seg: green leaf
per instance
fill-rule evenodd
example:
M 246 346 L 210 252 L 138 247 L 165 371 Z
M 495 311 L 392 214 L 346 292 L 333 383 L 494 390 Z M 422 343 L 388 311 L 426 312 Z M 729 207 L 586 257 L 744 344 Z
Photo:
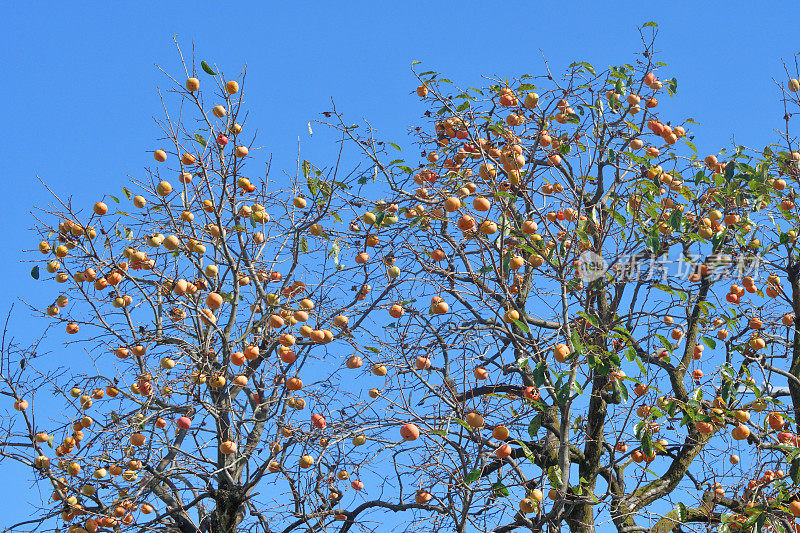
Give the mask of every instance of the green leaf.
M 791 461 L 790 468 L 790 476 L 796 485 L 800 483 L 800 458 L 795 458 Z
M 495 495 L 499 497 L 507 497 L 510 493 L 503 483 L 498 481 L 492 485 L 492 489 Z
M 436 435 L 440 436 L 445 437 L 447 434 L 446 430 L 440 429 L 436 429 L 434 430 L 428 431 L 429 436 L 430 435 Z
M 645 27 L 658 27 L 658 25 L 656 22 L 652 21 L 649 21 L 642 25 L 643 29 Z
M 378 348 L 370 346 L 365 346 L 364 348 L 369 351 L 375 353 L 379 353 L 380 351 Z
M 126 187 L 122 187 L 123 193 L 125 194 L 126 198 L 130 200 L 132 196 L 131 192 Z
M 458 418 L 453 418 L 453 420 L 464 428 L 469 431 L 472 431 L 472 429 L 465 421 Z
M 595 327 L 599 327 L 599 323 L 598 318 L 583 311 L 579 311 L 577 314 L 582 317 L 588 322 L 594 326 Z
M 712 244 L 712 253 L 717 253 L 721 247 L 725 240 L 726 234 L 727 236 L 727 228 L 713 235 L 711 242 Z
M 308 243 L 305 237 L 301 237 L 299 245 L 299 249 L 301 253 L 307 253 L 308 251 Z
M 679 522 L 685 522 L 688 518 L 688 511 L 686 507 L 682 502 L 678 502 L 675 509 L 677 513 Z
M 319 180 L 317 178 L 309 177 L 307 180 L 307 185 L 310 192 L 313 196 L 316 196 L 318 189 L 317 185 Z
M 200 134 L 196 133 L 194 136 L 195 140 L 204 147 L 208 146 L 206 141 Z
M 530 330 L 526 324 L 519 320 L 514 320 L 514 323 L 522 330 L 530 334 Z
M 612 209 L 609 209 L 609 211 L 612 215 L 615 221 L 619 224 L 623 226 L 626 225 L 626 219 L 621 214 L 616 211 Z
M 522 449 L 527 459 L 533 464 L 535 464 L 535 457 L 534 455 L 529 448 L 525 443 L 519 440 L 515 440 L 514 442 L 518 443 Z
M 533 371 L 534 382 L 537 387 L 541 387 L 544 383 L 545 379 L 545 366 L 543 362 L 539 362 L 536 366 Z
M 311 165 L 307 160 L 302 161 L 301 169 L 302 168 L 303 175 L 307 180 L 310 174 L 311 166 Z
M 725 177 L 726 182 L 730 181 L 732 179 L 735 167 L 735 163 L 734 161 L 730 161 L 725 167 L 724 175 Z
M 573 63 L 568 67 L 570 68 L 578 66 L 580 66 L 584 68 L 593 75 L 597 75 L 594 68 L 590 63 L 586 62 L 575 62 L 577 63 Z
M 467 485 L 476 481 L 481 478 L 482 472 L 482 468 L 478 467 L 471 472 L 465 477 L 464 481 Z
M 614 387 L 618 389 L 621 395 L 626 403 L 629 397 L 629 392 L 625 384 L 621 381 L 614 381 Z
M 672 213 L 669 218 L 669 223 L 673 229 L 678 230 L 680 229 L 682 217 L 682 211 L 675 209 Z
M 717 344 L 715 340 L 709 337 L 704 336 L 702 339 L 703 343 L 712 349 L 715 349 Z
M 201 64 L 202 69 L 208 74 L 213 76 L 217 75 L 217 71 L 216 73 L 209 65 L 206 61 L 202 61 Z
M 532 440 L 536 440 L 538 432 L 541 426 L 541 413 L 539 413 L 530 421 L 528 428 L 528 432 Z
M 116 197 L 112 195 L 108 195 L 111 199 L 115 201 L 115 203 L 120 203 L 120 200 Z
M 555 488 L 561 486 L 561 476 L 562 472 L 559 466 L 552 466 L 547 469 L 547 477 L 551 484 Z
M 327 257 L 333 257 L 334 262 L 338 267 L 339 263 L 340 246 L 337 240 L 332 244 Z
M 642 450 L 644 454 L 648 456 L 652 456 L 653 450 L 652 440 L 649 430 L 643 434 L 642 441 Z
M 332 193 L 332 189 L 330 185 L 326 182 L 321 180 L 317 180 L 317 182 L 322 193 L 324 198 L 328 201 L 331 197 Z
M 646 240 L 646 245 L 650 251 L 654 253 L 654 254 L 658 252 L 660 248 L 660 240 L 658 235 L 650 235 Z
M 38 265 L 32 268 L 30 274 L 33 279 L 38 280 L 40 276 L 39 267 Z
M 673 96 L 676 94 L 677 90 L 677 78 L 673 78 L 669 80 L 665 80 L 664 82 L 670 95 Z

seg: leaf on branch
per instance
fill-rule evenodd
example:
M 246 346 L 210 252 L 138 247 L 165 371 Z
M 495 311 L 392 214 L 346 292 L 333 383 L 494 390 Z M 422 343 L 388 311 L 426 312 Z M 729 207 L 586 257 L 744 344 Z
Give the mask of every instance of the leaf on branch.
M 555 465 L 557 466 L 552 466 L 547 469 L 547 476 L 549 481 L 554 488 L 560 487 L 561 483 L 561 478 L 562 472 L 559 466 Z
M 39 265 L 32 267 L 30 274 L 33 279 L 38 280 L 40 277 Z
M 614 388 L 618 390 L 621 396 L 626 403 L 629 397 L 629 393 L 627 388 L 625 384 L 621 381 L 614 381 Z
M 545 380 L 545 367 L 544 362 L 539 362 L 536 366 L 533 371 L 533 375 L 535 386 L 539 387 L 543 385 Z
M 331 247 L 328 256 L 333 258 L 334 262 L 338 267 L 339 262 L 340 246 L 338 240 L 331 245 Z
M 214 71 L 206 61 L 202 61 L 201 64 L 201 68 L 208 74 L 214 76 L 218 74 Z
M 481 478 L 482 472 L 482 468 L 478 467 L 471 472 L 465 477 L 464 481 L 467 485 L 476 481 Z
M 472 431 L 472 428 L 465 421 L 458 418 L 453 418 L 454 421 L 469 431 Z
M 529 328 L 526 324 L 519 320 L 514 319 L 514 322 L 521 330 L 527 333 L 531 333 Z
M 586 62 L 575 62 L 568 66 L 571 68 L 578 66 L 582 67 L 592 74 L 592 75 L 596 75 L 595 69 L 594 68 L 590 63 Z
M 528 432 L 531 438 L 536 441 L 538 432 L 541 426 L 541 413 L 539 413 L 530 421 L 528 428 Z
M 492 489 L 495 495 L 499 497 L 507 497 L 510 493 L 503 483 L 498 481 L 492 485 Z
M 669 218 L 669 223 L 674 230 L 680 230 L 682 217 L 682 211 L 675 209 L 671 214 Z
M 653 447 L 651 435 L 649 431 L 643 433 L 641 442 L 642 444 L 642 450 L 644 454 L 648 456 L 652 456 L 653 452 Z
M 688 511 L 686 507 L 682 502 L 678 502 L 675 509 L 677 513 L 679 522 L 685 522 L 688 518 Z
M 583 311 L 579 311 L 577 314 L 583 318 L 595 327 L 599 327 L 599 323 L 598 318 Z
M 677 79 L 673 77 L 673 78 L 664 82 L 670 95 L 673 96 L 676 94 L 677 90 Z
M 535 464 L 535 456 L 527 445 L 523 442 L 519 440 L 515 440 L 514 442 L 518 443 L 522 449 L 527 459 L 533 464 Z
M 703 343 L 712 349 L 715 349 L 717 345 L 716 341 L 710 337 L 704 336 L 702 339 Z

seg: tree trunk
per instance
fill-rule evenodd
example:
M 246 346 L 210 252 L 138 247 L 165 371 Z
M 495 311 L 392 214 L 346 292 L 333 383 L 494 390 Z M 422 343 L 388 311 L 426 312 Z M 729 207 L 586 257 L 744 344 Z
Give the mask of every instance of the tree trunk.
M 245 514 L 243 505 L 236 499 L 228 497 L 216 498 L 216 507 L 209 515 L 207 519 L 200 527 L 201 532 L 206 533 L 237 533 L 238 525 L 244 518 Z

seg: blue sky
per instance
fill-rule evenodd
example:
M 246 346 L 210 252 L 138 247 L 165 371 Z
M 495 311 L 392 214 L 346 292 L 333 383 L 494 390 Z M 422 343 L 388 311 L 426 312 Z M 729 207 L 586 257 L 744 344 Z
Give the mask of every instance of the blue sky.
M 174 34 L 188 55 L 194 42 L 196 55 L 234 74 L 247 63 L 250 123 L 258 126 L 265 154 L 273 154 L 277 169 L 292 169 L 299 136 L 303 149 L 323 156 L 327 149 L 308 137 L 307 123 L 329 107 L 331 97 L 354 122 L 367 117 L 390 141 L 406 142 L 405 132 L 423 110 L 412 92 L 416 84 L 409 68 L 413 59 L 465 86 L 481 84 L 480 75 L 514 76 L 541 73 L 543 54 L 556 72 L 573 61 L 586 60 L 599 67 L 629 62 L 640 48 L 637 27 L 649 19 L 659 23 L 661 60 L 669 64 L 668 74 L 678 78 L 678 96 L 666 105 L 676 120 L 690 116 L 702 125 L 694 128 L 700 153 L 713 152 L 728 144 L 735 131 L 737 144 L 760 147 L 773 139 L 783 113 L 773 78 L 784 80 L 781 58 L 792 64 L 800 45 L 795 35 L 800 3 L 733 1 L 723 3 L 674 1 L 647 8 L 647 2 L 507 2 L 309 2 L 253 3 L 158 2 L 4 3 L 0 48 L 3 142 L 0 151 L 0 186 L 4 200 L 0 215 L 0 242 L 6 259 L 0 263 L 0 313 L 22 296 L 35 305 L 47 305 L 52 295 L 31 278 L 21 250 L 36 247 L 29 211 L 46 196 L 37 174 L 59 194 L 72 195 L 76 204 L 90 206 L 101 193 L 117 194 L 128 178 L 150 163 L 158 131 L 151 117 L 161 112 L 156 87 L 168 85 L 155 63 L 176 74 L 179 66 L 172 40 Z M 27 517 L 23 494 L 13 482 L 0 487 L 4 521 Z M 33 332 L 39 327 L 19 305 L 15 324 Z

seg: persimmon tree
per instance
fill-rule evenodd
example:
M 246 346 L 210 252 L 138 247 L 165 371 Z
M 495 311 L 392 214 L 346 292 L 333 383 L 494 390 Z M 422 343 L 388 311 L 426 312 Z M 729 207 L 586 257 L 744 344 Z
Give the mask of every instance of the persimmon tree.
M 276 512 L 290 529 L 317 528 L 334 519 L 344 490 L 333 487 L 330 472 L 358 488 L 358 469 L 373 460 L 376 446 L 360 448 L 365 430 L 392 424 L 341 378 L 342 368 L 361 366 L 359 332 L 371 324 L 368 318 L 395 283 L 366 266 L 365 240 L 357 223 L 349 223 L 362 201 L 358 175 L 322 171 L 304 160 L 293 175 L 257 177 L 264 167 L 251 163 L 255 128 L 246 124 L 242 86 L 203 64 L 186 66 L 182 79 L 169 77 L 163 117 L 157 121 L 163 132 L 145 175 L 123 186 L 122 200 L 110 194 L 87 209 L 55 194 L 52 205 L 35 211 L 43 260 L 31 273 L 56 287 L 55 300 L 32 309 L 53 321 L 69 335 L 57 358 L 67 371 L 54 370 L 47 358 L 9 341 L 4 347 L 3 391 L 18 412 L 8 430 L 2 454 L 37 469 L 37 479 L 50 487 L 41 515 L 44 524 L 67 523 L 72 530 L 203 531 L 274 530 Z M 262 486 L 268 476 L 286 481 L 279 489 Z
M 698 155 L 691 119 L 661 114 L 659 101 L 676 95 L 678 80 L 660 75 L 665 66 L 654 57 L 653 41 L 643 38 L 644 49 L 634 62 L 599 71 L 586 62 L 572 64 L 564 74 L 488 79 L 488 87 L 461 89 L 435 72 L 420 73 L 417 93 L 427 104 L 423 123 L 411 132 L 418 140 L 423 160 L 403 161 L 393 147 L 377 140 L 375 130 L 352 129 L 340 114 L 328 123 L 346 136 L 391 188 L 402 222 L 389 228 L 381 254 L 393 256 L 400 273 L 380 354 L 392 367 L 408 369 L 393 375 L 394 412 L 421 434 L 417 453 L 397 457 L 397 470 L 423 489 L 432 525 L 442 524 L 441 507 L 457 531 L 562 530 L 675 531 L 681 528 L 791 531 L 800 512 L 797 426 L 800 395 L 800 341 L 793 324 L 800 302 L 795 195 L 800 157 L 788 126 L 800 86 L 796 73 L 779 86 L 787 109 L 785 134 L 761 151 L 738 146 L 709 155 Z M 381 219 L 374 211 L 362 219 Z
M 254 128 L 244 120 L 244 74 L 228 79 L 206 63 L 185 65 L 185 77 L 170 77 L 155 164 L 123 189 L 124 200 L 106 196 L 88 210 L 58 196 L 37 214 L 42 264 L 32 274 L 58 284 L 55 301 L 31 307 L 70 334 L 63 350 L 49 355 L 3 340 L 0 390 L 10 405 L 0 457 L 30 466 L 36 482 L 47 488 L 39 516 L 11 528 L 193 532 L 437 530 L 474 531 L 791 531 L 799 514 L 800 337 L 793 326 L 800 307 L 796 195 L 800 155 L 789 129 L 800 88 L 797 71 L 781 76 L 782 134 L 761 151 L 735 146 L 712 155 L 698 151 L 694 120 L 659 111 L 678 90 L 654 51 L 654 23 L 642 30 L 642 50 L 631 63 L 600 70 L 585 62 L 571 64 L 564 72 L 489 79 L 478 88 L 461 89 L 435 72 L 416 72 L 424 118 L 410 130 L 419 151 L 380 138 L 369 122 L 357 127 L 334 107 L 319 121 L 339 144 L 337 160 L 320 165 L 299 158 L 294 172 L 258 177 Z

